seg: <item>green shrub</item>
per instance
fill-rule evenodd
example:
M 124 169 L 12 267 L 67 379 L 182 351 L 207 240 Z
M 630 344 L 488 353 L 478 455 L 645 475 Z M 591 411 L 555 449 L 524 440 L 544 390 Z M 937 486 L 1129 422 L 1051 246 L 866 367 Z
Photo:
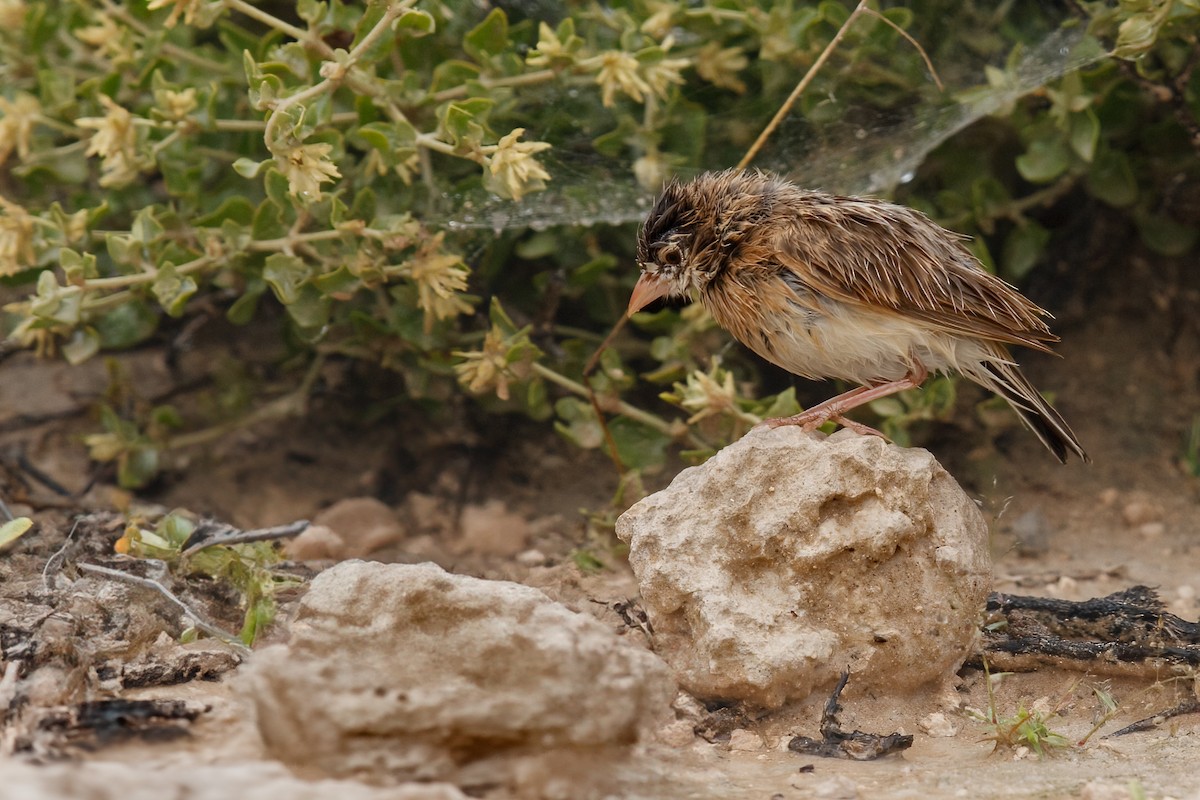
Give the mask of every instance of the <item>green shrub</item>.
M 10 299 L 0 324 L 11 342 L 74 362 L 148 341 L 203 304 L 243 326 L 270 304 L 284 310 L 287 352 L 316 364 L 329 357 L 365 359 L 402 375 L 409 398 L 442 397 L 460 385 L 494 413 L 522 412 L 556 421 L 565 436 L 588 448 L 604 442 L 580 374 L 600 335 L 619 316 L 635 273 L 630 224 L 644 214 L 647 197 L 668 175 L 733 165 L 850 13 L 842 3 L 629 2 L 527 5 L 559 16 L 550 21 L 464 3 L 177 0 L 125 3 L 4 0 L 0 5 L 0 278 Z M 1190 250 L 1198 233 L 1194 220 L 1174 217 L 1164 187 L 1195 182 L 1200 103 L 1196 65 L 1200 7 L 1195 0 L 1134 0 L 1079 4 L 1080 19 L 1057 20 L 1035 2 L 1001 4 L 923 0 L 858 19 L 762 162 L 843 190 L 885 191 L 912 170 L 867 182 L 870 148 L 886 162 L 916 163 L 959 123 L 942 112 L 985 107 L 993 116 L 982 136 L 949 138 L 904 191 L 904 199 L 976 238 L 977 253 L 1013 280 L 1033 268 L 1054 233 L 1037 218 L 1042 207 L 1081 189 L 1131 215 L 1148 245 L 1168 254 Z M 762 417 L 797 409 L 793 392 L 759 398 L 754 364 L 735 352 L 710 360 L 725 340 L 699 308 L 640 315 L 641 336 L 620 338 L 592 380 L 626 466 L 658 465 L 673 442 L 702 456 Z M 95 458 L 119 461 L 121 483 L 138 486 L 155 472 L 162 449 L 198 441 L 201 423 L 160 406 L 129 420 L 110 410 L 90 443 Z M 1081 57 L 1082 69 L 1029 71 L 1037 44 L 1086 24 L 1118 58 Z M 957 52 L 993 62 L 982 81 L 959 77 L 960 92 L 941 93 L 900 27 L 925 45 L 934 64 L 966 63 Z M 932 399 L 903 398 L 879 409 L 900 438 L 910 422 L 947 414 L 954 392 L 940 383 Z M 311 365 L 301 392 L 261 404 L 248 420 L 297 411 L 318 370 Z M 904 131 L 912 107 L 937 136 Z M 887 149 L 900 142 L 927 145 L 906 161 Z M 876 138 L 866 144 L 831 141 L 856 130 Z M 671 408 L 636 386 L 655 387 Z

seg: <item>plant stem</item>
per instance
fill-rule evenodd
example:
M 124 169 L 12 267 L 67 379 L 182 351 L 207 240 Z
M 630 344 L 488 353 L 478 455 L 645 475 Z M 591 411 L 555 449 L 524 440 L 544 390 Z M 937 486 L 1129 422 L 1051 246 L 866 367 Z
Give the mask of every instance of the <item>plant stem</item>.
M 614 407 L 617 412 L 651 428 L 673 439 L 686 432 L 687 428 L 677 420 L 669 422 L 651 413 L 635 407 L 618 399 Z M 590 397 L 587 387 L 535 361 L 531 366 L 534 372 L 546 380 L 586 399 Z
M 826 62 L 834 50 L 840 43 L 855 20 L 865 11 L 867 0 L 860 1 L 829 43 L 814 62 L 770 121 L 736 166 L 738 170 L 745 169 L 753 160 L 763 145 L 790 111 L 793 106 L 815 77 L 817 73 Z
M 108 289 L 116 289 L 153 282 L 158 276 L 158 270 L 155 268 L 148 271 L 136 274 L 116 276 L 105 278 L 96 278 L 87 280 L 80 286 L 84 292 Z M 211 256 L 203 256 L 175 268 L 179 274 L 187 274 L 201 270 L 216 261 Z
M 297 388 L 267 403 L 244 416 L 215 425 L 211 427 L 172 437 L 165 444 L 166 449 L 175 450 L 209 443 L 222 438 L 231 433 L 262 422 L 299 416 L 305 413 L 311 390 L 325 362 L 326 356 L 318 351 L 300 384 Z
M 558 71 L 551 69 L 544 69 L 531 72 L 497 78 L 491 78 L 481 77 L 477 82 L 486 89 L 506 87 L 515 87 L 535 85 L 552 81 L 559 75 Z M 431 99 L 437 103 L 461 98 L 467 96 L 467 86 L 464 84 L 435 93 Z
M 225 6 L 281 32 L 300 42 L 311 43 L 319 41 L 307 31 L 296 27 L 242 0 L 224 0 Z M 322 46 L 328 51 L 328 46 L 321 42 Z

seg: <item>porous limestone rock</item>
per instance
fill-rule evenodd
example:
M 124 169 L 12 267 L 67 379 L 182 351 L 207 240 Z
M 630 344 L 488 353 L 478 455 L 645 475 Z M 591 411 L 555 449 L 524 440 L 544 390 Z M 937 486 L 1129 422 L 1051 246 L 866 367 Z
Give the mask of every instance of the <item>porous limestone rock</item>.
M 876 437 L 841 431 L 829 437 L 788 426 L 752 432 L 705 463 L 682 471 L 668 488 L 638 502 L 617 521 L 617 535 L 630 544 L 630 558 L 655 635 L 654 648 L 671 666 L 682 687 L 704 699 L 738 701 L 769 710 L 833 685 L 840 670 L 851 669 L 850 691 L 905 692 L 953 674 L 969 651 L 987 597 L 990 575 L 987 526 L 977 506 L 926 450 L 901 448 Z
M 665 664 L 653 654 L 623 642 L 607 625 L 570 610 L 528 586 L 451 574 L 432 564 L 404 565 L 348 561 L 319 574 L 302 601 L 287 644 L 265 648 L 252 659 L 246 691 L 256 707 L 259 730 L 270 753 L 291 765 L 373 780 L 414 779 L 452 780 L 466 786 L 476 779 L 491 783 L 506 775 L 522 796 L 557 796 L 544 787 L 564 778 L 567 796 L 587 797 L 578 787 L 578 766 L 625 754 L 639 736 L 664 722 L 676 690 Z M 521 781 L 536 781 L 538 787 L 520 786 Z

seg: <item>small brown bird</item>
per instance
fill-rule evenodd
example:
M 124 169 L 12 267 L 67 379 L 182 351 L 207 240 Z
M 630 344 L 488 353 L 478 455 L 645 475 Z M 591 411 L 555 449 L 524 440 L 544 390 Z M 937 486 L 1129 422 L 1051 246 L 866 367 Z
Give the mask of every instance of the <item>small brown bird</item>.
M 792 417 L 767 421 L 770 426 L 797 424 L 809 431 L 831 419 L 861 432 L 875 432 L 842 416 L 851 409 L 896 392 L 919 386 L 931 372 L 958 373 L 1007 399 L 1026 426 L 1064 463 L 1069 453 L 1090 461 L 1068 424 L 1021 373 L 1007 346 L 1020 345 L 1047 352 L 1057 339 L 1042 319 L 1049 314 L 1021 295 L 1014 287 L 985 271 L 963 244 L 963 237 L 940 227 L 918 211 L 875 199 L 836 196 L 800 188 L 770 173 L 731 171 L 703 174 L 688 183 L 671 182 L 663 191 L 639 233 L 638 258 L 642 272 L 629 301 L 629 315 L 666 296 L 698 296 L 717 322 L 758 355 L 793 373 L 811 379 L 840 378 L 860 386 Z

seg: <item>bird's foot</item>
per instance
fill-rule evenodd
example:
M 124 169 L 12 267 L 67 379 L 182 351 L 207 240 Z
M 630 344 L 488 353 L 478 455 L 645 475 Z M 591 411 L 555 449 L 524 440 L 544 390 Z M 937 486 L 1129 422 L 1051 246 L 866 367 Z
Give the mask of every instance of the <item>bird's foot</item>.
M 891 440 L 882 432 L 872 427 L 848 418 L 830 409 L 814 409 L 789 417 L 767 419 L 755 426 L 755 430 L 762 429 L 773 429 L 789 425 L 796 425 L 806 432 L 812 432 L 826 423 L 831 421 L 860 435 L 873 435 L 890 442 Z
M 822 410 L 812 409 L 789 417 L 772 418 L 764 420 L 754 427 L 757 429 L 772 429 L 792 425 L 798 426 L 807 433 L 815 430 L 830 420 L 833 416 Z
M 869 435 L 876 436 L 890 442 L 892 441 L 886 434 L 872 427 L 843 416 L 837 416 L 833 420 L 843 427 L 853 431 L 861 435 Z

